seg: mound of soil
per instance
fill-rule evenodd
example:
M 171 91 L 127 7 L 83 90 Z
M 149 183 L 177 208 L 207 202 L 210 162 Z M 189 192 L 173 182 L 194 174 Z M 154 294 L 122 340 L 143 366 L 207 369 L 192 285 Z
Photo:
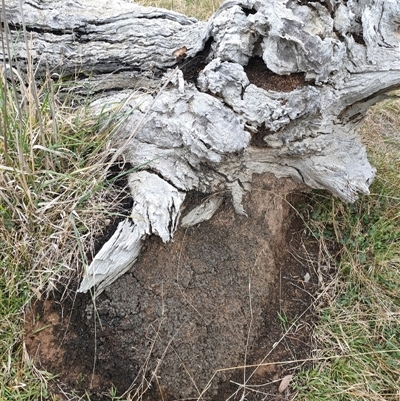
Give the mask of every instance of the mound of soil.
M 119 394 L 130 391 L 132 399 L 169 401 L 189 399 L 200 400 L 290 400 L 289 389 L 279 394 L 278 387 L 281 379 L 288 374 L 293 374 L 310 352 L 311 343 L 308 323 L 312 318 L 311 305 L 318 281 L 312 264 L 307 262 L 308 255 L 317 252 L 315 245 L 302 243 L 303 225 L 288 201 L 297 199 L 298 186 L 290 180 L 277 180 L 268 174 L 255 178 L 251 193 L 246 194 L 244 205 L 249 217 L 236 215 L 228 198 L 211 220 L 189 229 L 178 229 L 173 242 L 165 244 L 156 236 L 148 240 L 136 265 L 94 300 L 88 295 L 79 294 L 73 299 L 35 301 L 27 313 L 25 342 L 29 354 L 40 367 L 58 375 L 58 385 L 63 392 L 90 393 L 93 401 L 109 400 L 110 389 L 113 385 Z M 202 201 L 200 194 L 191 194 L 186 201 L 187 211 Z

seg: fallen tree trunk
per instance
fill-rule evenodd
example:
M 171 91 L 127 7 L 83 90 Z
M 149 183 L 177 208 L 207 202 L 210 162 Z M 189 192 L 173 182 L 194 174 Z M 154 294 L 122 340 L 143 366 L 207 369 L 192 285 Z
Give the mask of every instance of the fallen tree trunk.
M 170 240 L 176 228 L 180 207 L 187 191 L 196 190 L 207 193 L 230 190 L 235 210 L 245 215 L 241 202 L 244 191 L 251 190 L 252 175 L 271 172 L 278 177 L 291 177 L 313 188 L 326 189 L 343 200 L 353 202 L 359 192 L 367 194 L 375 172 L 357 135 L 357 129 L 369 107 L 381 99 L 384 94 L 400 86 L 400 63 L 399 40 L 400 3 L 396 0 L 338 1 L 259 1 L 253 0 L 227 1 L 208 22 L 201 22 L 167 10 L 148 8 L 122 1 L 49 2 L 8 0 L 1 16 L 15 49 L 14 61 L 23 72 L 31 62 L 37 78 L 49 73 L 81 77 L 76 86 L 83 92 L 90 86 L 97 98 L 92 106 L 95 113 L 115 113 L 123 118 L 113 141 L 132 165 L 145 165 L 145 170 L 132 174 L 129 180 L 134 202 L 131 229 L 126 242 L 138 244 L 150 234 L 157 234 L 165 241 Z M 103 254 L 90 268 L 80 290 L 85 291 L 111 275 L 117 276 L 130 267 L 137 255 L 136 250 L 129 261 L 124 260 L 118 273 L 109 270 L 119 264 L 120 255 Z M 219 203 L 215 202 L 203 214 L 208 219 Z M 192 224 L 200 222 L 202 212 L 197 209 Z M 0 53 L 5 69 L 10 61 L 6 54 Z M 105 90 L 111 93 L 99 96 Z

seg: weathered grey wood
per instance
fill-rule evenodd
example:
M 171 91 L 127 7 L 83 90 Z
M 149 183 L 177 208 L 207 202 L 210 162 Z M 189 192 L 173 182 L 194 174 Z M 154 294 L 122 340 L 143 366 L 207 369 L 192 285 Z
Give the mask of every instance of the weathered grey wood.
M 199 224 L 204 221 L 211 219 L 222 203 L 224 198 L 221 196 L 215 195 L 208 198 L 202 203 L 198 206 L 193 209 L 187 214 L 185 216 L 181 221 L 181 227 L 190 227 Z
M 134 201 L 130 219 L 125 220 L 119 224 L 115 233 L 103 246 L 85 272 L 83 280 L 77 292 L 86 292 L 97 284 L 96 295 L 100 294 L 104 289 L 108 285 L 128 270 L 136 260 L 140 252 L 142 243 L 148 235 L 155 234 L 161 237 L 164 242 L 170 241 L 177 226 L 181 207 L 185 194 L 155 175 L 145 171 L 141 171 L 135 174 L 130 174 L 129 183 Z
M 136 260 L 140 252 L 142 240 L 145 236 L 135 224 L 127 219 L 119 224 L 114 234 L 107 242 L 97 254 L 95 258 L 84 273 L 84 277 L 77 292 L 86 292 L 96 285 L 96 291 L 95 295 L 99 295 L 104 289 L 108 285 L 130 269 Z
M 140 172 L 132 174 L 129 181 L 133 192 L 138 216 L 132 215 L 136 227 L 142 226 L 137 236 L 139 243 L 149 234 L 159 234 L 165 242 L 172 237 L 185 192 L 194 189 L 205 193 L 230 192 L 236 212 L 246 214 L 240 202 L 244 191 L 251 190 L 252 175 L 270 171 L 279 177 L 291 177 L 313 188 L 323 188 L 346 201 L 354 201 L 360 193 L 367 194 L 375 172 L 357 135 L 359 124 L 370 106 L 381 99 L 383 94 L 400 87 L 400 1 L 383 0 L 304 2 L 293 0 L 227 0 L 208 22 L 201 22 L 167 10 L 142 7 L 130 2 L 97 0 L 61 2 L 22 1 L 22 13 L 19 0 L 8 0 L 4 11 L 15 48 L 15 61 L 21 70 L 26 69 L 28 57 L 32 58 L 38 78 L 48 70 L 53 74 L 83 74 L 91 77 L 77 82 L 77 91 L 84 91 L 91 85 L 94 92 L 115 90 L 92 103 L 93 113 L 104 112 L 124 116 L 113 143 L 133 165 L 143 165 L 150 173 Z M 186 81 L 178 66 L 186 73 L 192 63 L 200 70 L 197 78 Z M 0 53 L 0 59 L 8 64 L 8 56 Z M 21 26 L 26 28 L 26 35 L 21 35 Z M 215 205 L 206 210 L 206 215 L 214 210 Z
M 73 74 L 107 73 L 124 70 L 148 70 L 175 65 L 176 59 L 172 53 L 186 44 L 192 44 L 188 54 L 194 54 L 200 50 L 206 37 L 205 24 L 171 11 L 141 6 L 132 2 L 124 1 L 90 0 L 51 1 L 43 2 L 39 0 L 22 1 L 22 15 L 19 1 L 6 0 L 6 19 L 10 26 L 13 42 L 18 44 L 15 50 L 22 68 L 26 68 L 28 55 L 24 39 L 21 35 L 22 26 L 26 26 L 29 54 L 36 66 L 37 74 L 44 74 L 48 68 L 52 73 Z

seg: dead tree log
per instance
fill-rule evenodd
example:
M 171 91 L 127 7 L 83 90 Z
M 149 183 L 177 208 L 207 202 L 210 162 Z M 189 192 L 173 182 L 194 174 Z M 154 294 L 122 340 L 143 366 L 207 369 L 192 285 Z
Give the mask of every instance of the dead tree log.
M 95 93 L 111 90 L 111 94 L 101 96 L 93 104 L 94 113 L 118 113 L 123 120 L 113 140 L 122 150 L 126 159 L 133 165 L 145 165 L 145 170 L 132 174 L 129 179 L 134 203 L 131 223 L 117 231 L 119 247 L 132 246 L 136 249 L 147 235 L 158 234 L 165 242 L 172 238 L 179 218 L 179 210 L 187 191 L 194 190 L 210 193 L 230 190 L 236 212 L 246 214 L 240 202 L 244 191 L 250 190 L 253 174 L 271 172 L 279 177 L 291 177 L 313 188 L 323 188 L 346 201 L 353 202 L 359 193 L 367 194 L 375 172 L 357 135 L 357 130 L 367 110 L 386 93 L 400 86 L 400 3 L 396 0 L 366 0 L 362 1 L 238 0 L 227 1 L 207 23 L 166 10 L 143 7 L 130 2 L 97 0 L 76 1 L 6 0 L 1 17 L 14 46 L 14 61 L 22 71 L 32 61 L 37 78 L 46 73 L 90 77 L 78 80 L 77 84 L 84 92 L 89 84 Z M 107 250 L 95 260 L 81 286 L 83 292 L 110 276 L 110 268 L 122 264 L 117 276 L 131 266 L 138 253 L 134 251 L 127 260 L 109 242 Z M 218 201 L 194 211 L 184 224 L 197 224 L 204 217 L 209 218 L 218 206 Z M 5 54 L 0 53 L 5 69 L 10 61 Z M 162 90 L 152 93 L 148 90 L 163 86 Z

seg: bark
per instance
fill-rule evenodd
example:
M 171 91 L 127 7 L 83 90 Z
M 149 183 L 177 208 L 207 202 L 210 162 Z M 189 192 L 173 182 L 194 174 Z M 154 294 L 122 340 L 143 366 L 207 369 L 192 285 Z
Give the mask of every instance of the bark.
M 146 172 L 134 173 L 130 179 L 136 210 L 132 215 L 132 233 L 138 243 L 151 234 L 158 234 L 165 242 L 173 236 L 185 191 L 194 190 L 210 193 L 230 191 L 236 211 L 245 215 L 241 202 L 243 192 L 250 189 L 253 174 L 271 172 L 280 177 L 291 177 L 313 188 L 323 188 L 346 201 L 353 202 L 359 193 L 367 194 L 375 172 L 357 135 L 357 130 L 368 108 L 381 99 L 384 94 L 400 86 L 400 3 L 396 0 L 327 0 L 323 1 L 267 0 L 226 1 L 208 22 L 201 22 L 170 11 L 146 7 L 123 1 L 24 1 L 8 0 L 1 16 L 8 24 L 8 32 L 14 45 L 14 61 L 23 72 L 32 61 L 37 78 L 48 73 L 85 77 L 76 84 L 84 93 L 89 87 L 98 98 L 92 105 L 94 113 L 112 113 L 122 117 L 113 141 L 132 165 L 145 165 Z M 203 206 L 205 218 L 209 219 L 219 202 Z M 202 221 L 200 208 L 185 223 Z M 135 213 L 145 220 L 138 235 L 138 220 Z M 7 70 L 8 55 L 0 53 Z M 89 271 L 92 276 L 96 267 L 91 265 Z M 110 94 L 98 96 L 106 89 Z

